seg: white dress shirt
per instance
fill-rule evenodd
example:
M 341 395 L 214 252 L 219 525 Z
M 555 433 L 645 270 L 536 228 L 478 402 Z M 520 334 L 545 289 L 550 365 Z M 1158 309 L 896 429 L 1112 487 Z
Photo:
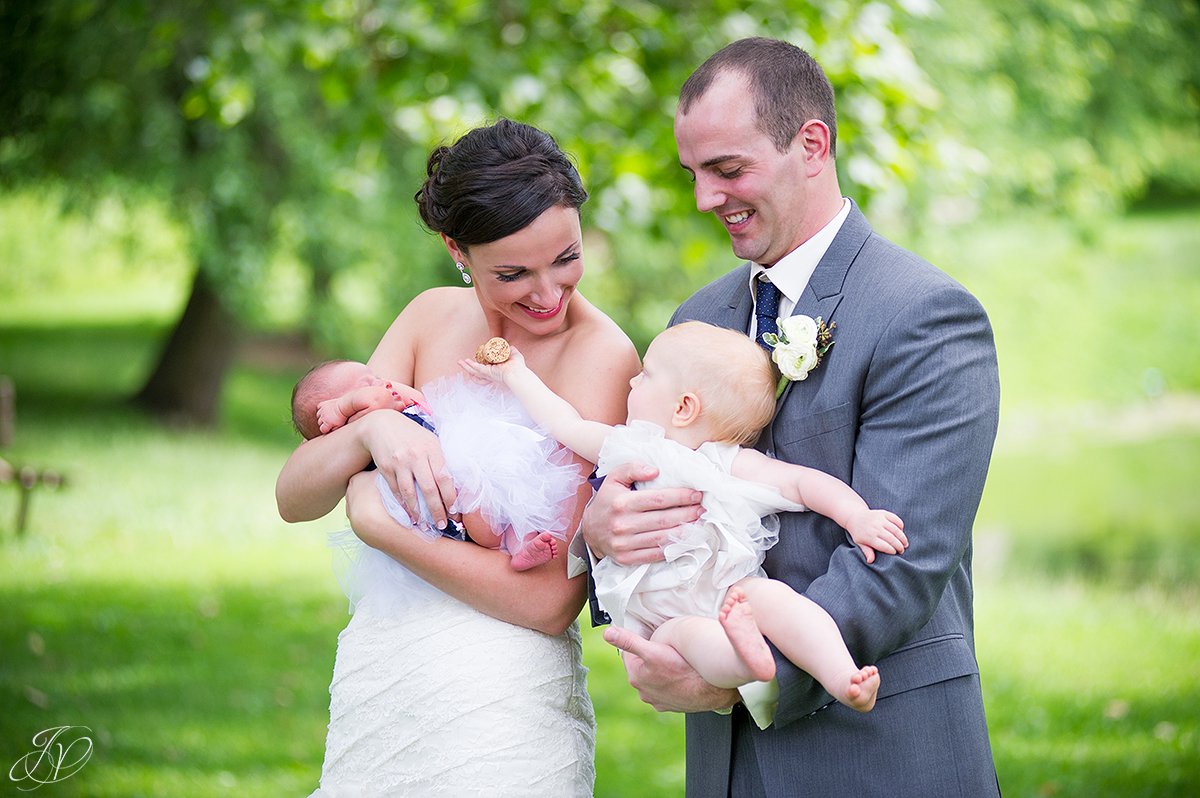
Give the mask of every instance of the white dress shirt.
M 814 271 L 848 216 L 851 205 L 848 199 L 843 198 L 842 207 L 835 217 L 809 239 L 772 266 L 752 263 L 750 273 L 750 296 L 755 297 L 755 282 L 762 273 L 780 290 L 779 318 L 786 318 L 790 316 L 806 287 Z M 748 332 L 753 339 L 757 336 L 757 316 L 752 312 Z

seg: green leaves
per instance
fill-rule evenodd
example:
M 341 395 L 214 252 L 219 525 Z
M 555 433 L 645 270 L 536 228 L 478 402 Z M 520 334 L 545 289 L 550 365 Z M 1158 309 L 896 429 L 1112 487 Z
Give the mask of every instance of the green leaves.
M 810 48 L 830 74 L 839 102 L 838 167 L 843 189 L 880 218 L 951 221 L 1003 201 L 1049 205 L 1087 215 L 1137 194 L 1156 176 L 1200 184 L 1194 167 L 1200 103 L 1200 70 L 1188 44 L 1200 33 L 1197 11 L 1183 0 L 975 0 L 939 5 L 919 2 L 825 3 L 550 0 L 467 2 L 344 0 L 83 3 L 47 0 L 34 4 L 0 4 L 0 179 L 37 181 L 53 175 L 83 188 L 111 178 L 152 188 L 191 230 L 195 258 L 216 277 L 226 300 L 248 314 L 268 298 L 262 283 L 271 259 L 296 259 L 314 274 L 314 317 L 341 273 L 377 283 L 399 303 L 448 274 L 439 242 L 415 227 L 412 201 L 429 149 L 501 114 L 543 126 L 576 158 L 592 197 L 583 214 L 589 237 L 589 292 L 641 341 L 648 339 L 682 295 L 730 264 L 727 238 L 717 224 L 695 213 L 690 185 L 677 165 L 672 126 L 676 92 L 691 70 L 722 45 L 741 36 L 767 34 Z M 389 319 L 362 320 L 366 329 L 382 329 Z

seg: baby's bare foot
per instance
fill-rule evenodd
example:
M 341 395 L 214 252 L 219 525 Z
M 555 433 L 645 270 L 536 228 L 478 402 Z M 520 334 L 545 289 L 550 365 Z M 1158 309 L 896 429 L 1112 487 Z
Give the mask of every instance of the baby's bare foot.
M 511 562 L 514 569 L 520 571 L 528 570 L 548 562 L 557 556 L 558 543 L 554 537 L 548 533 L 541 533 L 535 537 L 525 542 L 522 548 L 512 556 Z
M 719 614 L 719 620 L 730 642 L 738 656 L 747 667 L 755 679 L 762 681 L 771 680 L 775 675 L 775 663 L 770 650 L 754 619 L 752 610 L 742 590 L 737 587 L 731 587 Z
M 844 704 L 860 712 L 867 712 L 873 709 L 880 683 L 877 666 L 866 666 L 850 674 L 848 686 L 841 700 Z

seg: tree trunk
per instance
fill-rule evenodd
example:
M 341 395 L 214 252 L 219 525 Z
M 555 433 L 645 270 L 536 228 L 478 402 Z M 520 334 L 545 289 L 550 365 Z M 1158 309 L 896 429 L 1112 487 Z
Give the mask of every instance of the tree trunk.
M 210 426 L 215 423 L 220 395 L 225 376 L 234 358 L 239 337 L 236 320 L 224 307 L 204 269 L 200 267 L 195 276 L 190 296 L 182 316 L 170 336 L 150 377 L 133 400 L 135 404 L 175 421 Z

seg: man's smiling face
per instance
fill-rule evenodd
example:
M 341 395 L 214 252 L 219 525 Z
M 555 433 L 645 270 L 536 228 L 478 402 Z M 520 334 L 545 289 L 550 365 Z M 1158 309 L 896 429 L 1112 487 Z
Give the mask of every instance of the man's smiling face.
M 733 251 L 737 257 L 770 266 L 804 242 L 806 191 L 804 148 L 796 140 L 786 153 L 781 153 L 770 138 L 757 127 L 753 94 L 741 74 L 727 72 L 717 77 L 707 91 L 684 113 L 677 113 L 674 128 L 681 165 L 693 176 L 698 211 L 715 213 L 730 235 Z

